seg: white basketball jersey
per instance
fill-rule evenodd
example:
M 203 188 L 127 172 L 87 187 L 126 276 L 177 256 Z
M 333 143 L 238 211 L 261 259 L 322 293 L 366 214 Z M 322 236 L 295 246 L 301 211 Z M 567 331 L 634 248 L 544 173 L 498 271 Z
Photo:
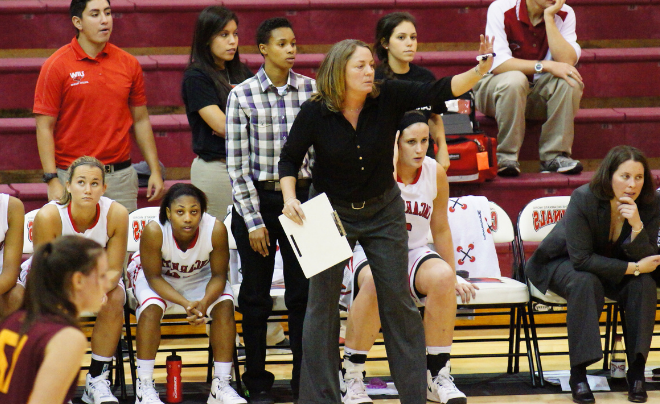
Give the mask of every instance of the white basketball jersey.
M 8 231 L 8 211 L 9 195 L 0 192 L 0 273 L 2 272 L 4 260 L 4 249 L 6 232 Z
M 173 235 L 171 223 L 168 221 L 164 226 L 157 221 L 162 230 L 163 238 L 161 251 L 162 259 L 162 271 L 163 275 L 175 278 L 188 278 L 196 275 L 205 270 L 210 270 L 210 253 L 213 249 L 212 242 L 212 234 L 216 218 L 204 212 L 201 220 L 196 238 L 185 252 L 180 250 Z
M 96 223 L 82 233 L 78 231 L 73 223 L 70 211 L 70 203 L 66 205 L 59 205 L 56 201 L 52 201 L 47 204 L 53 205 L 57 207 L 60 217 L 62 225 L 62 230 L 61 235 L 75 235 L 90 239 L 95 241 L 105 248 L 109 239 L 108 234 L 107 218 L 108 212 L 113 201 L 112 199 L 102 196 L 97 205 L 97 214 Z M 31 266 L 32 256 L 21 264 L 22 271 L 20 278 L 26 279 L 28 271 Z
M 437 194 L 437 165 L 436 161 L 426 156 L 414 182 L 408 185 L 396 180 L 401 192 L 401 196 L 405 204 L 406 223 L 409 239 L 408 246 L 409 250 L 427 245 L 427 238 L 430 226 L 430 220 L 433 208 L 433 202 Z
M 80 232 L 76 229 L 71 216 L 70 209 L 71 204 L 63 205 L 59 205 L 56 201 L 52 201 L 48 204 L 54 204 L 58 209 L 62 224 L 62 235 L 76 235 L 93 240 L 100 244 L 102 247 L 106 247 L 108 239 L 108 230 L 107 215 L 113 200 L 102 196 L 97 205 L 97 222 L 94 224 L 84 232 Z

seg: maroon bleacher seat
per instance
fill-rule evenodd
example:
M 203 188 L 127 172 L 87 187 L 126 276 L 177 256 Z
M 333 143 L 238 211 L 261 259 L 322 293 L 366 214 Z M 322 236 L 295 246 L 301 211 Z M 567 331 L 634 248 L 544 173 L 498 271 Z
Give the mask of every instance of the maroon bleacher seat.
M 601 159 L 611 147 L 623 143 L 633 145 L 646 151 L 648 157 L 660 157 L 660 107 L 655 108 L 621 108 L 581 109 L 576 117 L 573 156 L 579 159 Z M 0 118 L 0 141 L 2 145 L 0 163 L 0 170 L 18 170 L 39 169 L 40 165 L 36 143 L 36 131 L 34 118 Z M 190 165 L 195 156 L 191 149 L 191 135 L 186 116 L 182 115 L 151 115 L 151 120 L 160 159 L 166 167 L 186 167 Z M 528 121 L 525 141 L 521 150 L 520 160 L 538 160 L 538 139 L 542 125 L 542 121 Z M 492 136 L 497 136 L 497 125 L 494 119 L 477 112 L 477 118 L 483 131 Z M 143 160 L 138 148 L 133 142 L 132 156 L 134 163 Z
M 123 47 L 190 46 L 194 25 L 199 11 L 211 4 L 223 5 L 237 12 L 240 20 L 241 39 L 244 44 L 253 44 L 256 27 L 266 18 L 284 16 L 291 19 L 300 44 L 330 44 L 349 37 L 372 42 L 375 24 L 382 15 L 396 10 L 409 11 L 417 17 L 420 42 L 476 42 L 486 23 L 486 12 L 491 0 L 221 0 L 112 0 L 115 24 L 113 43 Z M 58 48 L 70 40 L 74 32 L 68 14 L 69 0 L 25 0 L 21 1 L 0 1 L 0 25 L 4 29 L 0 39 L 0 49 Z M 576 11 L 578 38 L 584 40 L 660 38 L 660 32 L 657 28 L 659 13 L 656 0 L 573 0 L 570 4 Z
M 585 83 L 585 90 L 583 98 L 632 97 L 660 97 L 660 74 L 656 74 L 660 60 L 660 47 L 655 48 L 585 49 L 578 66 Z M 175 106 L 182 105 L 180 90 L 183 74 L 188 62 L 188 55 L 154 55 L 137 57 L 144 69 L 148 106 Z M 32 108 L 35 87 L 40 67 L 43 63 L 44 58 L 33 58 L 11 59 L 5 58 L 0 60 L 0 94 L 12 94 L 16 96 L 0 98 L 0 109 Z M 415 62 L 431 70 L 438 77 L 462 73 L 475 65 L 476 46 L 474 51 L 418 52 Z M 323 59 L 324 54 L 299 54 L 293 71 L 314 77 Z M 264 61 L 260 54 L 242 54 L 241 59 L 255 72 Z
M 0 154 L 0 170 L 28 170 L 41 168 L 38 152 L 36 138 L 36 126 L 34 118 L 6 118 L 0 120 Z
M 16 183 L 14 184 L 10 184 L 11 188 L 16 192 L 16 196 L 22 201 L 25 207 L 25 212 L 40 208 L 48 202 L 47 197 L 47 185 L 43 183 Z
M 16 197 L 18 195 L 16 191 L 7 184 L 0 184 L 0 193 L 8 194 L 8 195 Z

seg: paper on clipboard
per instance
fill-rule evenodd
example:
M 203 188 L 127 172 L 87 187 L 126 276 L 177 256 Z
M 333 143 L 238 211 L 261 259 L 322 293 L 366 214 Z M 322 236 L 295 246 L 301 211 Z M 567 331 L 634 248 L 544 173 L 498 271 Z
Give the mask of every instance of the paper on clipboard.
M 297 224 L 283 215 L 279 215 L 279 220 L 306 277 L 309 278 L 338 263 L 350 258 L 353 254 L 340 221 L 336 213 L 333 209 L 326 194 L 323 193 L 300 205 L 306 217 L 302 226 Z

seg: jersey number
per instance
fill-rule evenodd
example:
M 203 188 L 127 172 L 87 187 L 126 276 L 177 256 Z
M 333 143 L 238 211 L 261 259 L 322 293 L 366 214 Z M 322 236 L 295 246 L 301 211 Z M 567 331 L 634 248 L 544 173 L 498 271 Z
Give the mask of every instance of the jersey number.
M 0 331 L 0 393 L 6 394 L 8 391 L 12 376 L 19 356 L 28 338 L 26 334 L 19 338 L 19 335 L 13 331 L 5 329 L 5 330 Z M 15 348 L 12 356 L 11 367 L 9 365 L 5 352 L 5 348 L 7 345 Z

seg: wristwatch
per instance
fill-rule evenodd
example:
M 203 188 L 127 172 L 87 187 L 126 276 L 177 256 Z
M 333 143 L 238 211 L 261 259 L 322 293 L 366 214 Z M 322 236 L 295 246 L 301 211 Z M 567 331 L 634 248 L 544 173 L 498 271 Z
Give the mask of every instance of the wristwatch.
M 536 63 L 534 67 L 536 73 L 539 74 L 543 72 L 543 65 L 540 61 Z
M 47 183 L 48 183 L 53 179 L 57 178 L 59 174 L 55 173 L 44 173 L 42 177 L 42 182 Z
M 635 263 L 635 270 L 633 274 L 635 275 L 633 276 L 639 276 L 640 274 L 639 267 L 639 263 Z

